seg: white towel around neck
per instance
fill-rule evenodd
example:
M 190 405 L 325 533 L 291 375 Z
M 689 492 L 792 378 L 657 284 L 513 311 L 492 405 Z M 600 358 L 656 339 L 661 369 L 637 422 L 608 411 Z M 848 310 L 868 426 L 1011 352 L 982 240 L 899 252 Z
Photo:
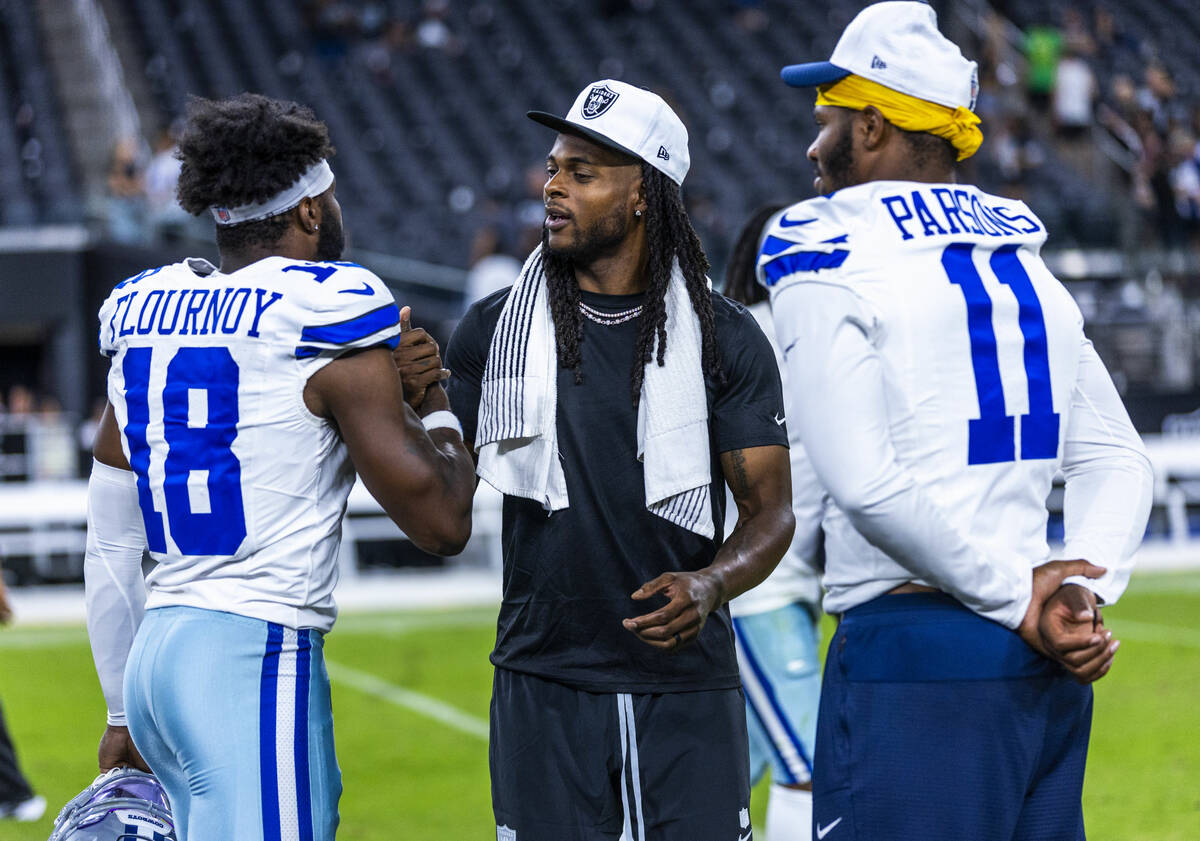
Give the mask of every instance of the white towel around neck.
M 529 257 L 507 299 L 490 346 L 483 378 L 476 443 L 479 476 L 502 493 L 532 499 L 551 512 L 569 507 L 565 475 L 558 455 L 556 413 L 558 363 L 540 245 Z M 715 535 L 710 492 L 712 477 L 707 403 L 703 371 L 700 324 L 689 300 L 682 271 L 675 260 L 666 296 L 668 338 L 663 367 L 652 361 L 646 368 L 638 410 L 637 453 L 643 462 L 646 506 L 652 513 L 709 539 Z

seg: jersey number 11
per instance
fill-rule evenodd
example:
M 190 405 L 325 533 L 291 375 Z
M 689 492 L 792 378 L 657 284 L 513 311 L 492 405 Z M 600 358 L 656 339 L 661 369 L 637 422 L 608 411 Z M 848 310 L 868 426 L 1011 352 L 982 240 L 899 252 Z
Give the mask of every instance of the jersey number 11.
M 945 247 L 941 261 L 950 282 L 959 286 L 965 299 L 973 369 L 980 412 L 980 418 L 968 420 L 968 465 L 1016 461 L 1014 417 L 1007 414 L 999 367 L 996 336 L 992 323 L 992 302 L 972 259 L 973 243 L 956 243 Z M 992 254 L 989 264 L 998 281 L 1010 287 L 1019 305 L 1019 323 L 1024 339 L 1024 366 L 1027 380 L 1029 413 L 1021 416 L 1021 456 L 1022 460 L 1049 459 L 1057 457 L 1060 417 L 1053 409 L 1046 328 L 1042 308 L 1031 281 L 1016 254 L 1017 245 L 1003 245 Z

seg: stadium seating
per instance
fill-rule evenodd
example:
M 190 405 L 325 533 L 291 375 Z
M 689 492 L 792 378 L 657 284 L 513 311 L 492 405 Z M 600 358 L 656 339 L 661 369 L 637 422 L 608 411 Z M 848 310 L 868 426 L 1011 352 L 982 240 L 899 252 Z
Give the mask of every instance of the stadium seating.
M 13 227 L 72 222 L 82 219 L 82 207 L 76 184 L 75 169 L 65 142 L 66 135 L 53 86 L 51 70 L 47 64 L 36 29 L 32 4 L 11 0 L 0 4 L 0 187 L 5 199 L 0 205 L 0 226 Z
M 534 0 L 449 0 L 439 14 L 442 38 L 427 38 L 421 3 L 386 4 L 372 0 L 211 0 L 104 0 L 106 14 L 122 18 L 126 67 L 142 68 L 151 95 L 142 115 L 143 126 L 165 125 L 184 110 L 189 93 L 216 97 L 250 89 L 307 102 L 327 121 L 339 150 L 337 172 L 354 244 L 370 250 L 465 268 L 474 231 L 525 198 L 523 174 L 542 158 L 550 138 L 523 116 L 530 107 L 564 111 L 576 91 L 595 78 L 618 76 L 660 91 L 677 107 L 690 129 L 693 165 L 686 192 L 710 212 L 697 214 L 697 224 L 716 259 L 741 219 L 761 201 L 809 194 L 811 177 L 805 154 L 811 123 L 809 98 L 787 92 L 777 78 L 782 63 L 824 56 L 861 1 L 841 0 L 816 6 L 783 0 L 691 0 L 686 4 L 647 0 L 567 0 L 547 6 Z M 21 225 L 82 218 L 76 179 L 30 3 L 0 2 L 0 183 L 9 197 L 0 213 L 0 224 Z M 1146 62 L 1156 57 L 1170 68 L 1182 100 L 1193 102 L 1200 93 L 1200 71 L 1187 59 L 1200 34 L 1200 7 L 1190 0 L 1130 0 L 1108 5 L 1131 50 L 1118 51 L 1102 82 L 1121 72 L 1139 81 Z M 1055 230 L 1058 246 L 1104 244 L 1114 208 L 1051 149 L 1028 195 Z M 1019 27 L 1057 20 L 1058 7 L 1033 0 L 995 2 Z M 1002 187 L 994 170 L 982 161 L 973 175 L 987 187 Z M 961 11 L 960 4 L 938 4 L 946 23 Z M 1090 15 L 1093 3 L 1073 4 Z

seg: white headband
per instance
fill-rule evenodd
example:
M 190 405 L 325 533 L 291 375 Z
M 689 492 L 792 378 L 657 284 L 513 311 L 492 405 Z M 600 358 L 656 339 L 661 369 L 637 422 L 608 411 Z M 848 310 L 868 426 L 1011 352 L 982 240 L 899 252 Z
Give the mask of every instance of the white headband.
M 229 226 L 264 219 L 287 211 L 295 207 L 305 198 L 318 196 L 329 189 L 334 179 L 332 171 L 325 159 L 321 159 L 302 174 L 294 184 L 264 202 L 248 204 L 232 208 L 212 206 L 210 210 L 217 224 L 221 226 Z

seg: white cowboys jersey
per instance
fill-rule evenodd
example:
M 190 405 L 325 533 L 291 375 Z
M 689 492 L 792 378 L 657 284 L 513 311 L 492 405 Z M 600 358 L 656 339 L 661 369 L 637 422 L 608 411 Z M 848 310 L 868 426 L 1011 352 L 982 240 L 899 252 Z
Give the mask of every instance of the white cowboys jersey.
M 372 272 L 349 262 L 301 262 L 271 256 L 226 276 L 198 259 L 146 271 L 117 285 L 100 310 L 100 351 L 112 360 L 107 393 L 122 435 L 122 446 L 136 477 L 148 548 L 158 564 L 147 579 L 147 608 L 181 605 L 231 612 L 291 627 L 328 631 L 337 615 L 333 598 L 342 517 L 355 474 L 344 445 L 330 423 L 309 413 L 302 397 L 311 375 L 348 349 L 397 344 L 399 313 L 389 289 Z
M 797 424 L 822 481 L 855 517 L 835 509 L 826 521 L 826 611 L 840 612 L 910 580 L 947 590 L 981 614 L 1015 627 L 1029 602 L 1029 567 L 1049 559 L 1046 500 L 1060 465 L 1068 477 L 1066 558 L 1086 558 L 1111 570 L 1093 589 L 1112 602 L 1124 588 L 1149 504 L 1149 481 L 1140 442 L 1099 359 L 1085 337 L 1079 308 L 1038 256 L 1047 231 L 1025 204 L 989 195 L 969 185 L 872 182 L 797 204 L 778 217 L 761 246 L 758 275 L 771 291 L 777 338 L 785 353 L 791 381 L 788 422 Z M 864 376 L 861 403 L 845 391 Z M 1096 474 L 1072 487 L 1071 480 L 1090 471 Z M 1123 489 L 1111 471 L 1124 472 Z
M 814 474 L 805 449 L 794 426 L 789 426 L 789 454 L 792 476 L 792 508 L 795 520 L 795 532 L 787 551 L 774 570 L 763 582 L 729 602 L 731 614 L 736 617 L 747 616 L 779 609 L 797 601 L 818 607 L 821 603 L 820 572 L 822 545 L 821 523 L 825 513 L 827 495 Z M 788 388 L 787 372 L 780 349 L 775 339 L 770 309 L 765 301 L 748 307 L 775 350 L 785 394 Z M 737 506 L 728 492 L 725 535 L 730 534 L 737 521 Z M 786 422 L 781 416 L 778 422 Z

